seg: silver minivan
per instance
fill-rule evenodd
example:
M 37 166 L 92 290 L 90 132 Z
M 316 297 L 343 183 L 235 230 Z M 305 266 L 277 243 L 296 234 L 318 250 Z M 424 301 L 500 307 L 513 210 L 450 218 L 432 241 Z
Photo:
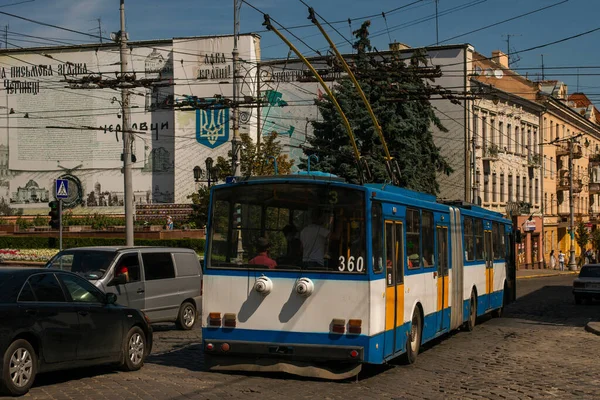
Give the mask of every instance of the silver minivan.
M 117 303 L 141 310 L 146 314 L 152 323 L 173 322 L 181 329 L 188 330 L 193 327 L 201 310 L 202 272 L 198 256 L 193 249 L 158 247 L 116 247 L 87 247 L 66 249 L 56 255 L 46 264 L 47 268 L 67 270 L 81 275 L 105 292 L 111 292 L 117 294 Z

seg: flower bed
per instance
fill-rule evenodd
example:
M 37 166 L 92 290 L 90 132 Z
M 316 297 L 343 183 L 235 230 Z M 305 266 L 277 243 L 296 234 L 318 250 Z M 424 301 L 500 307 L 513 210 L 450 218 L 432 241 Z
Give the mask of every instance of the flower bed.
M 19 250 L 13 249 L 0 249 L 0 262 L 5 261 L 26 261 L 45 262 L 51 259 L 59 251 L 56 249 L 23 249 Z

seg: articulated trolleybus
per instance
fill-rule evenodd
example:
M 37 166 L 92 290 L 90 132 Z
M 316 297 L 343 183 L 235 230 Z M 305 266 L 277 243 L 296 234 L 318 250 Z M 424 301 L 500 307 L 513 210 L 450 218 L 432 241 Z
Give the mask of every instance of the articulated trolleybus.
M 358 375 L 363 364 L 382 364 L 402 355 L 409 364 L 415 361 L 421 345 L 447 332 L 462 327 L 472 331 L 477 317 L 490 312 L 498 316 L 515 295 L 514 237 L 511 223 L 500 214 L 471 204 L 438 202 L 433 196 L 383 184 L 353 185 L 333 176 L 314 172 L 301 175 L 243 178 L 212 188 L 204 267 L 202 335 L 206 365 L 211 370 L 276 371 L 329 379 L 343 379 Z

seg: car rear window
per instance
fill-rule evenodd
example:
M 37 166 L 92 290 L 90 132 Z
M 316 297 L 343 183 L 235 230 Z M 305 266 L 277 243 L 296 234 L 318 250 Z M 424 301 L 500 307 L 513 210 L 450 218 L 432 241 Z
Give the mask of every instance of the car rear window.
M 200 267 L 199 263 L 198 258 L 196 254 L 190 253 L 174 253 L 174 256 L 177 269 L 177 276 L 198 276 L 200 273 Z
M 581 270 L 579 276 L 579 277 L 588 278 L 600 278 L 600 266 L 584 266 Z

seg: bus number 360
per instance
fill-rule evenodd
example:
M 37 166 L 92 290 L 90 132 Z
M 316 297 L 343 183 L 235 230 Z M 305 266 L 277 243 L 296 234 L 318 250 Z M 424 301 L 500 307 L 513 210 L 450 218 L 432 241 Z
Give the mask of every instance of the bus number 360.
M 342 272 L 344 271 L 353 272 L 356 270 L 356 272 L 364 272 L 364 260 L 362 256 L 355 259 L 355 256 L 350 256 L 346 264 L 346 260 L 344 256 L 340 256 L 339 261 L 338 270 Z

